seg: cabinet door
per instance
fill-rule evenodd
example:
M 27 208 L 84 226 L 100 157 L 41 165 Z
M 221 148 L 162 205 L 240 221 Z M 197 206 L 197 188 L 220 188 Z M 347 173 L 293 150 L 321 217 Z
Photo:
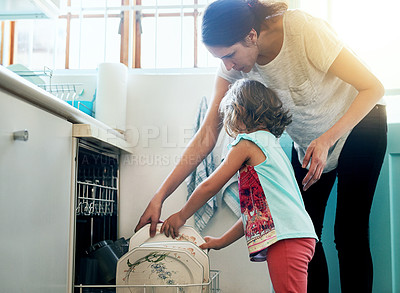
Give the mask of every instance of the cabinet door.
M 389 292 L 392 293 L 400 293 L 400 181 L 400 124 L 388 124 L 388 142 L 387 151 L 375 192 L 370 218 L 370 242 L 374 268 L 373 293 Z M 337 181 L 334 186 L 327 204 L 325 215 L 322 240 L 329 267 L 330 292 L 340 292 L 339 272 L 339 268 L 336 249 L 334 243 L 334 225 L 336 209 L 336 203 Z M 292 141 L 286 133 L 282 136 L 281 145 L 290 159 L 291 157 Z
M 72 125 L 68 122 L 15 97 L 0 89 L 0 233 L 1 237 L 0 248 L 1 271 L 0 276 L 0 292 L 67 292 L 68 248 L 69 235 L 72 151 Z M 29 139 L 25 141 L 13 140 L 13 132 L 25 129 L 29 131 Z
M 400 293 L 400 287 L 400 209 L 400 123 L 388 124 L 388 142 L 387 151 L 377 186 L 371 213 L 370 222 L 370 236 L 372 253 L 374 264 L 374 292 L 378 293 L 385 292 Z

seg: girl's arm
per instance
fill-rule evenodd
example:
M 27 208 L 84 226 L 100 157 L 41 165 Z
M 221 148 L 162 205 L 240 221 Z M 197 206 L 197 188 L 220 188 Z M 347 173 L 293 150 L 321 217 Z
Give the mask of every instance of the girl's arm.
M 244 229 L 242 219 L 241 217 L 231 228 L 220 237 L 218 238 L 207 236 L 203 239 L 207 242 L 199 246 L 202 249 L 213 249 L 218 250 L 230 245 L 231 244 L 241 238 L 244 234 Z
M 311 160 L 310 168 L 306 176 L 303 180 L 303 189 L 306 190 L 319 179 L 326 164 L 327 156 L 329 148 L 342 136 L 356 126 L 371 110 L 382 97 L 384 94 L 384 87 L 376 77 L 347 49 L 343 48 L 327 72 L 332 73 L 344 81 L 352 85 L 358 90 L 358 94 L 348 110 L 329 130 L 313 141 L 312 141 L 307 150 L 302 165 L 304 169 Z
M 181 159 L 162 184 L 154 195 L 140 219 L 135 229 L 135 232 L 148 223 L 151 223 L 150 230 L 151 237 L 155 236 L 156 226 L 159 220 L 161 212 L 161 208 L 164 201 L 185 179 L 213 149 L 218 138 L 221 128 L 221 120 L 218 109 L 221 101 L 229 87 L 229 82 L 218 76 L 215 83 L 214 97 L 208 110 L 207 114 L 203 123 L 199 130 L 194 137 L 189 143 L 184 152 Z
M 190 217 L 224 186 L 228 181 L 250 157 L 249 146 L 248 148 L 249 141 L 240 141 L 238 144 L 231 148 L 226 157 L 219 167 L 204 181 L 197 187 L 182 209 L 168 218 L 163 224 L 161 228 L 161 233 L 165 233 L 166 237 L 170 235 L 174 238 L 179 235 L 178 229 L 183 226 L 187 219 Z

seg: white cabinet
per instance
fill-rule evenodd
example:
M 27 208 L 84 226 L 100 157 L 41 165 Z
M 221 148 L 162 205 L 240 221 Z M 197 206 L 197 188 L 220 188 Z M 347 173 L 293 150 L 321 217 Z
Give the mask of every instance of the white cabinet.
M 1 238 L 0 249 L 1 268 L 0 273 L 0 292 L 36 292 L 44 293 L 67 292 L 68 282 L 68 271 L 70 228 L 72 156 L 72 124 L 62 119 L 23 101 L 0 89 L 0 231 Z M 29 137 L 28 141 L 13 140 L 13 132 L 28 129 Z

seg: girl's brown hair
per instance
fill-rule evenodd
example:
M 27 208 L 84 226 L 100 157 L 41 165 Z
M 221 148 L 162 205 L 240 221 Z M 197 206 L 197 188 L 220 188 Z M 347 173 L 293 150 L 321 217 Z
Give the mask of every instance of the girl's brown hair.
M 238 133 L 245 132 L 251 132 L 264 129 L 269 130 L 274 136 L 278 137 L 282 134 L 286 126 L 292 123 L 291 116 L 283 107 L 282 103 L 276 95 L 274 91 L 266 87 L 261 83 L 254 80 L 243 79 L 235 82 L 226 94 L 221 103 L 219 109 L 220 113 L 223 114 L 223 121 L 225 129 L 229 135 L 235 137 Z

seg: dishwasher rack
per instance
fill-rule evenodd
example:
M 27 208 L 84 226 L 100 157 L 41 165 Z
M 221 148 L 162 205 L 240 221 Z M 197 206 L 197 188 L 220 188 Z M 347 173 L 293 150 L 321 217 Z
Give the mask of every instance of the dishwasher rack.
M 76 185 L 76 191 L 77 195 L 76 200 L 76 216 L 112 216 L 117 214 L 118 180 L 118 173 L 117 158 L 105 154 L 92 152 L 90 146 L 80 143 L 80 146 L 84 148 L 81 153 L 79 159 L 79 167 Z
M 58 84 L 52 83 L 53 74 L 53 70 L 46 66 L 44 66 L 43 70 L 31 70 L 21 65 L 17 65 L 20 70 L 11 69 L 12 71 L 30 81 L 46 91 L 63 100 L 74 100 L 79 93 L 83 91 L 83 83 L 66 83 Z M 45 83 L 45 79 L 41 79 L 45 76 L 49 83 Z
M 172 285 L 76 285 L 74 286 L 77 293 L 110 293 L 114 292 L 121 293 L 161 293 L 165 292 L 172 293 L 190 293 L 194 292 L 209 293 L 219 293 L 222 291 L 220 290 L 219 277 L 220 271 L 216 270 L 210 270 L 210 281 L 206 283 L 198 284 Z
M 116 200 L 118 188 L 116 187 L 109 186 L 97 184 L 90 181 L 83 182 L 81 181 L 77 181 L 77 192 L 78 190 L 76 213 L 78 215 L 91 216 L 95 215 L 98 216 L 113 215 L 115 211 L 114 207 Z

